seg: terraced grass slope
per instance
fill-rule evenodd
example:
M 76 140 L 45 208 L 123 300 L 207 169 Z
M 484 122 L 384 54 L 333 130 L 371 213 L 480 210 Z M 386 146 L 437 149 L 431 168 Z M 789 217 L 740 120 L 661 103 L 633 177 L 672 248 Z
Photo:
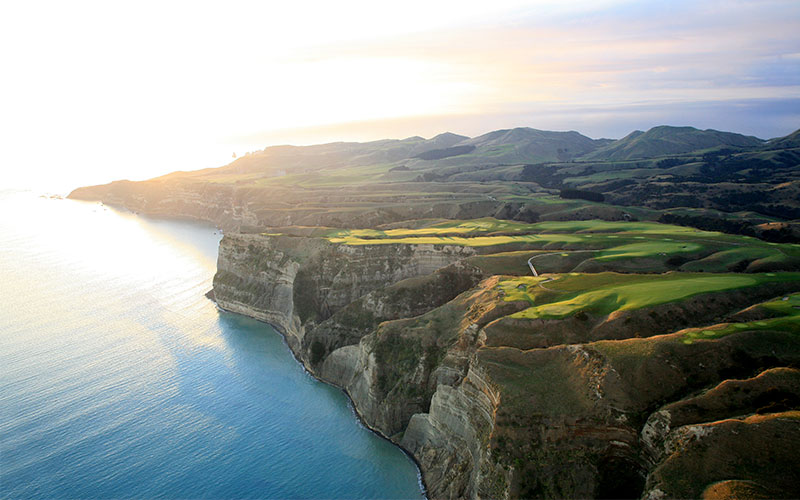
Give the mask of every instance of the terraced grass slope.
M 560 319 L 583 312 L 599 315 L 609 315 L 613 313 L 645 308 L 681 301 L 700 294 L 725 291 L 800 280 L 800 273 L 732 274 L 719 274 L 671 273 L 664 275 L 621 275 L 614 273 L 604 273 L 596 275 L 571 274 L 547 280 L 543 285 L 541 278 L 517 278 L 509 282 L 501 281 L 499 285 L 507 289 L 512 285 L 517 291 L 509 290 L 505 300 L 527 300 L 532 306 L 510 316 L 514 318 L 537 319 Z M 537 280 L 531 284 L 530 279 Z M 546 293 L 538 293 L 540 289 Z
M 736 333 L 742 330 L 748 330 L 755 331 L 762 330 L 783 331 L 800 334 L 800 294 L 794 294 L 763 303 L 755 307 L 748 313 L 752 314 L 758 311 L 763 316 L 750 321 L 742 320 L 735 322 L 717 324 L 708 328 L 692 328 L 685 331 L 684 343 L 691 343 L 697 340 L 719 338 Z

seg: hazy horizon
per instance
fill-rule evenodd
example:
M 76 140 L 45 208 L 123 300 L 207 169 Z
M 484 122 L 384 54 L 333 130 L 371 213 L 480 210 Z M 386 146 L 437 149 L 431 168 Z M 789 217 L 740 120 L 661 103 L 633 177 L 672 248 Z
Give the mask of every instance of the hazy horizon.
M 186 2 L 121 5 L 85 0 L 67 5 L 49 1 L 3 5 L 0 58 L 9 76 L 0 83 L 2 158 L 9 185 L 58 186 L 62 189 L 126 178 L 145 179 L 171 172 L 222 166 L 237 155 L 279 144 L 309 144 L 435 135 L 447 131 L 473 137 L 493 130 L 525 126 L 545 130 L 574 130 L 593 138 L 619 138 L 634 130 L 669 125 L 723 130 L 770 139 L 800 129 L 800 4 L 791 1 L 669 2 L 613 0 L 560 3 L 539 0 L 411 2 L 390 6 L 355 0 L 330 5 L 319 1 L 277 6 L 241 1 L 220 8 Z
M 452 133 L 473 138 L 498 130 L 521 128 L 528 128 L 559 132 L 574 131 L 594 139 L 610 139 L 617 140 L 637 130 L 645 131 L 657 126 L 692 127 L 702 130 L 711 129 L 727 132 L 739 133 L 743 135 L 753 135 L 734 130 L 709 127 L 700 127 L 689 124 L 673 123 L 658 123 L 651 126 L 630 129 L 614 136 L 604 135 L 591 135 L 574 128 L 545 129 L 530 125 L 520 125 L 494 128 L 477 133 L 465 133 L 447 129 L 436 129 L 426 134 L 418 134 L 402 135 L 402 131 L 392 137 L 390 132 L 382 136 L 379 131 L 403 130 L 402 125 L 403 120 L 396 120 L 399 124 L 392 120 L 381 122 L 335 124 L 330 126 L 278 131 L 273 133 L 253 134 L 252 144 L 257 145 L 257 139 L 262 138 L 268 142 L 265 146 L 247 150 L 233 151 L 228 159 L 221 159 L 219 164 L 211 165 L 206 161 L 199 165 L 182 168 L 173 168 L 153 173 L 149 170 L 145 174 L 109 178 L 96 182 L 77 183 L 73 182 L 50 183 L 34 182 L 4 186 L 12 189 L 31 190 L 65 195 L 75 188 L 92 185 L 103 184 L 119 180 L 128 180 L 137 181 L 150 179 L 175 172 L 197 170 L 222 167 L 243 156 L 273 147 L 290 146 L 300 147 L 342 142 L 352 142 L 359 143 L 384 140 L 402 140 L 417 136 L 429 139 L 444 133 Z M 755 137 L 766 140 L 787 136 L 799 128 L 795 128 L 781 135 L 770 137 Z M 371 133 L 366 134 L 360 130 L 371 124 Z M 475 116 L 474 121 L 486 121 L 487 117 Z M 224 158 L 227 153 L 222 153 L 218 158 Z M 423 126 L 424 131 L 432 128 Z

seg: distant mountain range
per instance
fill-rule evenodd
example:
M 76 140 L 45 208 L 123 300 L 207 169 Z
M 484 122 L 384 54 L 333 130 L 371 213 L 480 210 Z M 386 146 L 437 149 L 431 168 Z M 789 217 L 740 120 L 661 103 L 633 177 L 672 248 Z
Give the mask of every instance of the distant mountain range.
M 107 201 L 154 213 L 183 213 L 220 223 L 263 227 L 281 224 L 336 225 L 365 227 L 419 217 L 473 217 L 492 214 L 510 218 L 524 205 L 526 217 L 620 217 L 621 210 L 597 206 L 642 207 L 641 217 L 656 219 L 665 211 L 693 210 L 693 216 L 750 218 L 756 221 L 800 219 L 800 131 L 770 141 L 729 132 L 682 127 L 661 126 L 645 131 L 636 131 L 618 140 L 589 138 L 577 132 L 556 132 L 525 128 L 498 130 L 472 138 L 448 132 L 428 139 L 416 136 L 400 140 L 382 140 L 363 143 L 341 142 L 309 146 L 276 146 L 242 156 L 225 167 L 187 172 L 177 172 L 144 182 L 125 181 L 75 190 L 72 197 Z M 566 191 L 569 198 L 581 198 L 596 205 L 578 207 L 546 198 Z
M 339 161 L 351 164 L 368 164 L 378 161 L 395 161 L 405 159 L 438 160 L 448 158 L 447 164 L 505 164 L 517 162 L 532 163 L 586 160 L 621 161 L 711 151 L 724 148 L 739 151 L 773 148 L 798 147 L 798 131 L 786 137 L 768 141 L 735 133 L 712 130 L 701 130 L 691 127 L 657 126 L 645 132 L 637 130 L 618 140 L 590 138 L 574 131 L 564 132 L 545 131 L 525 127 L 493 131 L 474 138 L 451 133 L 444 133 L 427 140 L 418 136 L 397 140 L 382 140 L 363 143 L 341 142 L 310 146 L 273 146 L 238 160 L 234 164 L 284 163 L 287 168 L 302 161 L 302 166 L 332 166 Z M 424 154 L 432 151 L 438 152 L 434 156 Z

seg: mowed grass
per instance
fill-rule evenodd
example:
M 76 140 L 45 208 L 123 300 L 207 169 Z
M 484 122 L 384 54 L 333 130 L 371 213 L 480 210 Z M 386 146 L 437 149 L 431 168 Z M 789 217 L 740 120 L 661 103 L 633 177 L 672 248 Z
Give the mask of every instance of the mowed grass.
M 631 260 L 630 270 L 663 272 L 668 269 L 717 273 L 749 271 L 754 272 L 800 269 L 800 245 L 768 243 L 754 238 L 649 222 L 599 221 L 549 221 L 532 224 L 488 218 L 471 220 L 428 221 L 413 228 L 329 230 L 323 235 L 334 243 L 353 245 L 419 244 L 482 247 L 498 247 L 492 253 L 500 251 L 503 245 L 512 245 L 507 250 L 522 251 L 582 251 L 587 259 L 593 259 L 599 264 Z M 512 262 L 506 259 L 496 261 L 492 267 L 497 274 L 518 274 L 524 262 Z M 506 270 L 498 266 L 502 262 L 508 265 Z M 539 272 L 549 271 L 536 266 Z
M 341 243 L 349 245 L 375 245 L 398 244 L 418 244 L 451 245 L 475 247 L 502 245 L 517 243 L 526 243 L 535 246 L 542 246 L 553 243 L 560 244 L 579 244 L 586 243 L 586 240 L 579 235 L 561 234 L 530 234 L 526 235 L 513 235 L 479 236 L 470 237 L 464 236 L 419 236 L 378 239 L 355 237 L 333 237 L 328 239 L 333 243 Z
M 800 333 L 800 294 L 796 293 L 779 299 L 764 303 L 759 306 L 776 316 L 755 321 L 736 323 L 725 323 L 709 328 L 698 328 L 687 330 L 683 342 L 689 344 L 697 340 L 706 339 L 717 339 L 741 331 L 774 330 Z
M 524 276 L 526 277 L 519 277 L 503 279 L 498 283 L 497 288 L 502 291 L 503 295 L 505 301 L 526 301 L 533 305 L 536 300 L 536 296 L 545 290 L 536 286 L 549 278 L 543 277 Z
M 638 244 L 620 252 L 621 256 L 628 253 L 642 255 L 659 253 L 655 245 L 659 245 L 674 252 L 684 245 L 679 242 L 692 243 L 695 249 L 700 245 L 731 245 L 737 247 L 769 248 L 769 243 L 752 238 L 649 222 L 613 222 L 597 220 L 581 221 L 549 221 L 530 224 L 513 221 L 505 221 L 492 218 L 483 218 L 472 220 L 435 221 L 422 227 L 379 230 L 373 229 L 332 229 L 326 235 L 332 242 L 353 245 L 402 244 L 452 244 L 470 246 L 481 246 L 525 242 L 558 242 L 584 244 L 599 249 Z M 791 253 L 800 254 L 800 245 L 780 245 Z
M 658 255 L 664 255 L 682 253 L 688 253 L 702 250 L 704 247 L 703 243 L 692 242 L 655 240 L 655 241 L 640 242 L 620 246 L 599 252 L 595 259 L 599 261 L 607 261 L 619 259 L 648 257 Z
M 618 233 L 622 235 L 649 235 L 709 237 L 713 238 L 722 237 L 721 233 L 709 232 L 681 226 L 674 226 L 650 222 L 614 222 L 597 220 L 581 221 L 546 221 L 532 224 L 491 218 L 481 218 L 470 220 L 457 220 L 435 221 L 424 227 L 383 230 L 363 229 L 344 229 L 333 231 L 327 236 L 338 239 L 393 239 L 415 237 L 458 235 L 491 235 L 491 233 L 510 233 L 531 234 L 554 233 Z
M 591 220 L 581 221 L 546 221 L 532 224 L 539 232 L 576 232 L 599 233 L 626 233 L 672 235 L 680 236 L 689 235 L 700 237 L 719 237 L 721 233 L 700 230 L 688 227 L 663 224 L 652 222 L 634 222 Z
M 446 245 L 477 247 L 489 247 L 516 244 L 526 246 L 532 249 L 565 249 L 597 252 L 587 254 L 586 259 L 594 257 L 598 261 L 669 256 L 679 254 L 693 254 L 704 251 L 708 254 L 713 253 L 715 249 L 713 244 L 695 241 L 676 241 L 672 239 L 650 238 L 641 237 L 646 241 L 637 241 L 637 236 L 608 234 L 562 233 L 481 236 L 416 236 L 379 238 L 349 236 L 328 238 L 331 242 L 357 246 L 362 245 L 417 244 Z M 372 230 L 360 230 L 366 232 Z
M 542 295 L 536 291 L 529 292 L 529 286 L 524 290 L 519 286 L 518 279 L 501 281 L 498 286 L 506 292 L 506 300 L 528 300 L 533 306 L 510 316 L 514 318 L 535 319 L 558 319 L 573 315 L 581 311 L 599 315 L 606 315 L 616 311 L 638 309 L 683 300 L 699 294 L 728 291 L 775 282 L 800 280 L 800 273 L 730 274 L 671 273 L 663 275 L 631 275 L 611 273 L 585 274 L 571 273 L 546 283 L 535 282 L 540 289 L 544 286 L 552 294 Z M 503 285 L 504 281 L 509 281 L 509 285 Z
M 750 246 L 746 247 L 740 247 L 721 251 L 702 259 L 685 264 L 682 269 L 688 271 L 697 271 L 716 272 L 723 271 L 729 268 L 733 263 L 745 261 L 751 262 L 763 259 L 779 259 L 783 256 L 783 252 L 778 248 L 766 246 Z
M 495 232 L 510 232 L 514 233 L 533 232 L 533 225 L 511 221 L 505 221 L 492 218 L 481 218 L 470 220 L 436 221 L 426 227 L 414 228 L 403 228 L 383 230 L 363 229 L 348 229 L 332 232 L 329 237 L 338 239 L 340 238 L 357 240 L 362 239 L 393 239 L 413 237 L 421 237 L 441 235 L 475 234 L 473 235 L 489 234 Z

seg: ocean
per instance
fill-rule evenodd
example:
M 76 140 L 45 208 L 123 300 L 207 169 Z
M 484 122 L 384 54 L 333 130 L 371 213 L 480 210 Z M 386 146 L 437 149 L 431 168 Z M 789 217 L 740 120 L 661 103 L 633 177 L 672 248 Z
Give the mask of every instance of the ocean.
M 296 362 L 280 335 L 267 324 L 218 310 L 204 295 L 211 287 L 220 235 L 213 227 L 190 222 L 153 219 L 93 203 L 42 197 L 30 192 L 0 190 L 0 498 L 423 498 L 417 467 L 399 448 L 361 426 L 343 392 L 315 380 Z

